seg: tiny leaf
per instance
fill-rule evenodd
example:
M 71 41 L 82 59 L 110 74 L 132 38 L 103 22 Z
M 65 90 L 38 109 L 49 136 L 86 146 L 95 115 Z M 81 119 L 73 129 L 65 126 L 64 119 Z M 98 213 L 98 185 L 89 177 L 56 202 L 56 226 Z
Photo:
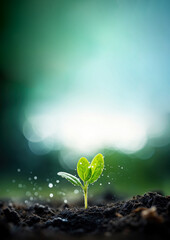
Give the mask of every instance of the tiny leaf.
M 91 172 L 91 167 L 89 162 L 88 161 L 85 157 L 84 157 L 80 158 L 80 159 L 77 165 L 77 171 L 79 176 L 84 182 L 90 179 L 92 171 Z
M 91 170 L 92 172 L 91 177 L 88 182 L 90 185 L 90 183 L 94 183 L 98 179 L 102 172 L 104 167 L 104 158 L 102 154 L 97 154 L 93 159 L 91 163 Z
M 72 175 L 65 172 L 58 172 L 57 174 L 62 177 L 66 179 L 72 183 L 73 185 L 77 186 L 81 186 L 82 188 L 82 185 L 79 179 L 79 178 L 76 177 Z

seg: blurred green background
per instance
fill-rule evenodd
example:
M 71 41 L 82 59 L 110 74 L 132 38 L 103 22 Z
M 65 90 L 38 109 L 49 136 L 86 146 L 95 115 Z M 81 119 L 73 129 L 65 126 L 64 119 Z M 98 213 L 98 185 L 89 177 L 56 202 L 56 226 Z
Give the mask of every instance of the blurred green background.
M 0 198 L 9 197 L 13 199 L 23 198 L 27 201 L 42 199 L 61 199 L 66 202 L 81 195 L 79 190 L 57 176 L 58 171 L 66 171 L 75 174 L 76 163 L 81 156 L 85 156 L 90 160 L 100 151 L 105 157 L 105 169 L 103 175 L 97 183 L 91 187 L 90 196 L 106 191 L 128 196 L 156 190 L 170 195 L 170 70 L 169 66 L 170 58 L 170 2 L 166 0 L 39 0 L 3 0 L 1 4 L 1 36 L 0 97 Z

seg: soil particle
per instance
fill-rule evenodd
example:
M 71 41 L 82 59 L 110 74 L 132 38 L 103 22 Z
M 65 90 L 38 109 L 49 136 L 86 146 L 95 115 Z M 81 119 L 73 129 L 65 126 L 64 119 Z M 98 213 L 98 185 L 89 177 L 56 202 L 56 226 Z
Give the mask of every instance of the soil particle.
M 107 218 L 108 217 L 116 217 L 116 208 L 114 207 L 110 207 L 112 208 L 108 208 L 103 211 L 103 215 Z
M 78 237 L 82 239 L 95 240 L 104 239 L 102 238 L 119 240 L 126 239 L 162 239 L 170 239 L 170 196 L 165 197 L 157 193 L 150 192 L 141 196 L 138 195 L 126 201 L 110 202 L 107 204 L 94 205 L 85 210 L 84 208 L 76 207 L 70 207 L 68 204 L 62 205 L 59 209 L 57 203 L 50 204 L 50 206 L 37 203 L 37 204 L 31 206 L 12 204 L 5 202 L 0 206 L 1 211 L 0 218 L 0 231 L 1 235 L 6 237 L 3 239 L 20 240 L 25 239 L 23 240 L 51 239 L 49 240 L 57 239 L 61 240 L 66 239 L 70 240 Z
M 37 214 L 41 216 L 45 214 L 49 214 L 54 215 L 54 213 L 55 211 L 46 205 L 47 206 L 41 205 L 37 203 L 37 204 L 34 205 L 34 210 L 35 214 Z
M 29 218 L 25 223 L 30 226 L 34 225 L 36 223 L 40 222 L 40 220 L 41 220 L 39 216 L 34 215 L 34 216 L 29 217 Z
M 0 201 L 0 208 L 2 208 L 4 204 L 3 201 Z
M 158 215 L 156 207 L 151 207 L 151 208 L 143 210 L 141 213 L 141 216 L 145 219 L 149 221 L 153 221 L 155 222 L 162 223 L 163 221 L 163 217 Z
M 170 201 L 167 205 L 167 215 L 170 216 Z
M 15 223 L 13 224 L 18 224 L 20 222 L 20 218 L 19 214 L 15 211 L 11 209 L 8 207 L 9 208 L 5 208 L 3 211 L 3 212 L 5 216 L 7 221 L 10 222 Z

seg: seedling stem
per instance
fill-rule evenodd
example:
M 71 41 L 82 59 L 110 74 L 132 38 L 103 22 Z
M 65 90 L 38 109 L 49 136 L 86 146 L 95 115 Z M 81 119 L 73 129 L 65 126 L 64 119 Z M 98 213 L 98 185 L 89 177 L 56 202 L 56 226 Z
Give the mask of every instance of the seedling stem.
M 88 187 L 89 186 L 85 185 L 83 191 L 84 189 L 84 199 L 85 209 L 87 209 L 88 205 L 87 197 L 88 193 Z

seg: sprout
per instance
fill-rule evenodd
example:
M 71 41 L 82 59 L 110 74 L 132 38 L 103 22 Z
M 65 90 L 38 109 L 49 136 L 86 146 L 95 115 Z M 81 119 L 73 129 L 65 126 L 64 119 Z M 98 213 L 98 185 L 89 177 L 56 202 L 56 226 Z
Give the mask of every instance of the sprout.
M 93 159 L 90 165 L 89 161 L 84 157 L 80 158 L 77 165 L 77 172 L 80 178 L 80 179 L 68 173 L 64 172 L 58 172 L 58 175 L 66 179 L 76 186 L 80 186 L 83 190 L 84 196 L 85 210 L 88 206 L 88 200 L 87 202 L 88 191 L 88 185 L 93 183 L 97 181 L 101 174 L 104 168 L 104 159 L 103 155 L 99 153 Z M 81 179 L 83 181 L 83 185 L 81 181 Z

